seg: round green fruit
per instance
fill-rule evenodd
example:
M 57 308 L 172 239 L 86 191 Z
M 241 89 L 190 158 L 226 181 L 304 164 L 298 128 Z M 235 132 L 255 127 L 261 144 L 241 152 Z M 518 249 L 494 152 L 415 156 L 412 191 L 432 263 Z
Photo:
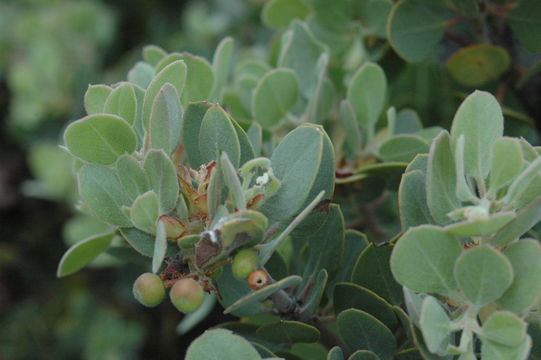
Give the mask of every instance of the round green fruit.
M 234 276 L 238 279 L 244 280 L 255 270 L 259 263 L 259 259 L 257 253 L 250 249 L 243 249 L 238 252 L 234 257 L 232 265 L 232 271 Z
M 204 300 L 204 292 L 201 286 L 194 280 L 190 278 L 185 278 L 179 280 L 174 284 L 169 293 L 171 302 L 180 312 L 189 313 L 196 311 L 202 304 Z
M 138 277 L 134 283 L 133 288 L 133 294 L 136 299 L 143 305 L 149 307 L 154 307 L 161 303 L 165 297 L 165 289 L 162 281 L 159 276 L 152 273 L 144 273 Z

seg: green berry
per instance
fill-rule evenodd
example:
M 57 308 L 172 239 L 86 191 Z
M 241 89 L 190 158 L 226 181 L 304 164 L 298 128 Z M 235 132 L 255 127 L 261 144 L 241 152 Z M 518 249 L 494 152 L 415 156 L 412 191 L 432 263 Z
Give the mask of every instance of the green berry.
M 244 280 L 255 270 L 259 263 L 258 256 L 256 252 L 250 249 L 243 249 L 238 252 L 234 257 L 232 265 L 232 271 L 234 276 L 239 279 Z
M 134 283 L 133 288 L 133 294 L 136 299 L 143 305 L 149 307 L 154 307 L 161 303 L 165 296 L 165 290 L 164 286 L 160 277 L 152 273 L 144 273 L 138 277 Z
M 170 290 L 170 299 L 172 303 L 180 312 L 189 313 L 196 311 L 202 304 L 204 299 L 204 292 L 201 286 L 194 280 L 190 278 L 185 278 L 177 281 Z

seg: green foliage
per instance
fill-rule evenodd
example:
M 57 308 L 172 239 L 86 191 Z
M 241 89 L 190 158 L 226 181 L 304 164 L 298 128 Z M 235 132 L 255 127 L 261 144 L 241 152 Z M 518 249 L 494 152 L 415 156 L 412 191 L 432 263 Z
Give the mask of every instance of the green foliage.
M 480 341 L 482 345 L 481 358 L 526 358 L 531 340 L 525 333 L 524 326 L 534 293 L 539 296 L 541 289 L 537 275 L 521 273 L 527 266 L 530 272 L 537 268 L 539 243 L 519 238 L 539 221 L 534 179 L 537 175 L 537 154 L 528 161 L 523 158 L 522 146 L 515 139 L 502 137 L 503 122 L 498 104 L 492 96 L 477 92 L 468 97 L 459 108 L 453 122 L 450 145 L 449 136 L 444 132 L 435 139 L 431 148 L 426 170 L 413 170 L 406 173 L 404 187 L 416 173 L 419 188 L 426 182 L 426 200 L 403 195 L 399 200 L 410 203 L 401 205 L 401 211 L 428 208 L 434 217 L 425 219 L 441 226 L 419 225 L 424 219 L 411 220 L 411 226 L 399 240 L 391 258 L 391 267 L 396 278 L 409 291 L 437 294 L 442 298 L 426 297 L 421 308 L 410 300 L 409 311 L 421 312 L 419 325 L 428 352 L 442 356 L 462 354 L 461 358 L 473 358 L 475 344 Z M 457 344 L 451 334 L 462 329 L 462 336 Z M 522 281 L 532 282 L 527 291 Z M 461 310 L 450 313 L 450 305 Z M 513 312 L 493 312 L 499 308 Z M 527 207 L 517 200 L 521 196 Z M 431 190 L 431 171 L 434 176 Z M 428 175 L 425 179 L 422 171 L 426 171 Z
M 154 45 L 143 48 L 143 59 L 130 70 L 127 82 L 90 86 L 84 98 L 87 116 L 67 126 L 64 137 L 65 150 L 78 161 L 79 210 L 110 225 L 110 233 L 75 244 L 60 262 L 59 277 L 74 272 L 104 252 L 133 248 L 169 292 L 170 301 L 179 311 L 189 314 L 178 327 L 186 330 L 204 319 L 217 301 L 225 311 L 242 319 L 205 332 L 187 349 L 187 359 L 219 358 L 356 359 L 477 359 L 526 359 L 536 339 L 526 329 L 536 323 L 541 289 L 541 247 L 536 239 L 520 239 L 525 234 L 538 238 L 533 228 L 541 219 L 541 162 L 538 149 L 519 137 L 504 137 L 504 115 L 524 119 L 526 115 L 510 107 L 504 93 L 495 98 L 490 91 L 519 91 L 506 72 L 517 65 L 508 48 L 480 42 L 496 14 L 508 15 L 512 30 L 527 49 L 533 42 L 519 30 L 528 20 L 523 8 L 537 9 L 527 1 L 511 6 L 495 4 L 479 7 L 475 1 L 373 0 L 367 1 L 272 0 L 263 5 L 262 21 L 274 30 L 274 41 L 268 46 L 235 48 L 232 37 L 220 41 L 211 61 L 184 51 L 170 53 Z M 450 36 L 466 37 L 468 44 L 451 54 L 444 73 L 433 76 L 439 65 L 438 51 Z M 452 93 L 470 92 L 456 110 Z M 415 88 L 415 100 L 403 100 L 408 86 Z M 146 300 L 138 291 L 135 296 L 144 304 L 159 302 Z M 482 90 L 471 91 L 473 86 L 488 86 Z M 441 94 L 441 102 L 429 98 Z

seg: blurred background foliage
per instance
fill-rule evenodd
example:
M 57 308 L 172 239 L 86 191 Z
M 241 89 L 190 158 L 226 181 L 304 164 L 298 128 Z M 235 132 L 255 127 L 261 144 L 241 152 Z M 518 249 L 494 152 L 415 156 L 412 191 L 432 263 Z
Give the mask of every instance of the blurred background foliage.
M 58 146 L 61 131 L 68 121 L 83 116 L 83 96 L 88 84 L 111 83 L 124 79 L 128 70 L 141 56 L 142 46 L 155 43 L 168 51 L 188 51 L 210 59 L 218 41 L 226 35 L 234 36 L 236 43 L 251 46 L 250 56 L 265 58 L 269 41 L 278 50 L 279 35 L 261 23 L 260 15 L 264 0 L 131 0 L 0 0 L 0 325 L 0 359 L 133 359 L 182 358 L 187 345 L 205 329 L 229 319 L 217 307 L 212 316 L 183 336 L 178 335 L 175 329 L 183 316 L 169 304 L 150 310 L 140 307 L 131 296 L 131 284 L 144 268 L 118 261 L 113 254 L 102 255 L 93 264 L 94 268 L 59 281 L 55 276 L 56 266 L 67 246 L 101 230 L 105 225 L 91 218 L 74 214 L 75 187 L 71 160 Z M 364 26 L 373 30 L 341 47 L 338 39 L 328 38 L 328 44 L 344 63 L 329 67 L 334 81 L 341 82 L 341 66 L 350 70 L 358 67 L 367 57 L 383 66 L 390 85 L 390 102 L 398 109 L 409 107 L 415 110 L 426 126 L 438 125 L 448 127 L 457 106 L 473 87 L 458 83 L 449 73 L 450 64 L 447 60 L 459 47 L 463 34 L 459 25 L 447 34 L 439 52 L 419 63 L 406 63 L 381 39 L 383 25 L 363 19 Z M 500 96 L 506 118 L 507 135 L 524 136 L 535 145 L 539 143 L 536 129 L 541 127 L 541 81 L 539 76 L 541 56 L 519 48 L 513 56 L 515 65 L 522 68 L 523 82 L 518 90 L 502 88 L 502 83 L 494 81 L 483 84 L 482 88 Z M 386 212 L 397 212 L 382 205 L 378 210 L 382 228 L 386 226 Z

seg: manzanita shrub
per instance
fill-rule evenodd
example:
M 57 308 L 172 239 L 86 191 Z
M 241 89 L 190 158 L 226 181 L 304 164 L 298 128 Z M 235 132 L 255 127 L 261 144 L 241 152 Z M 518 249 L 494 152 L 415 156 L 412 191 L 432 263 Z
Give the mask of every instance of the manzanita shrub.
M 541 151 L 522 138 L 504 136 L 504 119 L 499 101 L 487 91 L 473 91 L 460 104 L 449 131 L 439 126 L 423 128 L 416 111 L 389 105 L 388 78 L 378 62 L 387 46 L 363 48 L 361 39 L 388 39 L 395 52 L 408 61 L 424 60 L 441 39 L 444 28 L 467 18 L 486 22 L 486 17 L 507 14 L 513 31 L 526 48 L 535 51 L 536 43 L 524 28 L 531 19 L 532 29 L 539 29 L 539 21 L 528 15 L 540 9 L 533 1 L 506 4 L 466 1 L 359 1 L 273 0 L 264 5 L 263 22 L 279 30 L 265 57 L 255 55 L 259 50 L 235 52 L 233 38 L 225 38 L 218 46 L 211 61 L 189 53 L 168 53 L 156 46 L 145 47 L 142 60 L 129 71 L 127 81 L 89 87 L 84 100 L 87 116 L 70 124 L 64 132 L 64 149 L 75 158 L 79 197 L 78 209 L 109 225 L 109 230 L 74 244 L 59 262 L 58 277 L 74 273 L 105 252 L 121 259 L 146 258 L 147 272 L 134 280 L 133 295 L 143 305 L 153 307 L 166 300 L 186 315 L 179 326 L 185 332 L 206 317 L 218 302 L 224 312 L 240 319 L 204 332 L 187 350 L 186 359 L 419 359 L 523 359 L 540 357 L 541 247 L 533 228 L 541 218 Z M 475 86 L 503 75 L 509 62 L 505 49 L 480 43 L 452 56 L 448 64 L 450 74 L 463 84 Z M 463 77 L 461 64 L 485 71 Z M 386 222 L 377 223 L 377 204 L 387 212 Z M 368 237 L 355 229 L 366 229 Z

